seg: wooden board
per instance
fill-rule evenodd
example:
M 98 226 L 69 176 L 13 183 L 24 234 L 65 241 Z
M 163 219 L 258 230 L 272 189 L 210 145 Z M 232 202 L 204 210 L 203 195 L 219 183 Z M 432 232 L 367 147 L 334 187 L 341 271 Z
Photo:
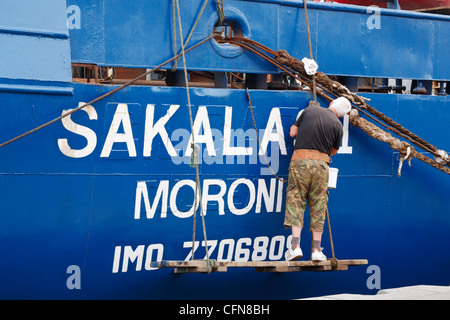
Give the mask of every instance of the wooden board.
M 150 266 L 160 268 L 175 268 L 174 273 L 198 273 L 221 272 L 226 272 L 228 268 L 239 268 L 246 267 L 255 268 L 255 272 L 289 272 L 312 271 L 347 271 L 349 266 L 354 266 L 367 265 L 368 261 L 365 259 L 339 260 L 334 261 L 330 259 L 327 260 L 322 262 L 315 262 L 310 260 L 306 261 L 294 261 L 290 262 L 284 261 L 247 261 L 243 262 L 237 261 L 222 261 L 210 260 L 210 268 L 208 268 L 207 260 L 179 261 L 170 261 L 164 260 L 160 262 L 152 262 Z

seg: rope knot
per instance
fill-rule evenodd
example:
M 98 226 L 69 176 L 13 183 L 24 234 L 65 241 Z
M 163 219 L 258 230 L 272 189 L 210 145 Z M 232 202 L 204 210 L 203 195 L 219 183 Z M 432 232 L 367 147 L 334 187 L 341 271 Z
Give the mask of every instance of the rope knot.
M 399 150 L 401 158 L 400 156 L 398 171 L 398 177 L 401 177 L 401 172 L 403 164 L 403 161 L 407 160 L 408 162 L 409 167 L 411 167 L 411 163 L 415 149 L 407 143 L 406 142 L 402 142 L 404 149 L 400 151 Z

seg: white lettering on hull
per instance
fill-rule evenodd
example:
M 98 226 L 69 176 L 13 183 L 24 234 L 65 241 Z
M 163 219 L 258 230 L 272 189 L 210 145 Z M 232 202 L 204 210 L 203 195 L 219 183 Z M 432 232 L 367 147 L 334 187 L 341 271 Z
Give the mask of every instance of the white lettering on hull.
M 208 203 L 217 203 L 218 215 L 223 215 L 228 211 L 235 215 L 244 215 L 254 209 L 256 213 L 261 213 L 264 202 L 265 212 L 281 212 L 283 197 L 283 182 L 272 178 L 268 187 L 266 179 L 258 179 L 256 183 L 248 179 L 242 178 L 233 181 L 227 189 L 226 181 L 219 179 L 204 179 L 201 183 L 202 196 L 201 203 L 205 215 L 206 215 Z M 160 212 L 160 218 L 166 218 L 168 212 L 179 218 L 188 218 L 192 216 L 194 212 L 194 207 L 195 181 L 187 179 L 178 181 L 171 188 L 169 180 L 161 180 L 154 193 L 152 202 L 146 181 L 138 181 L 136 188 L 134 219 L 140 219 L 144 212 L 147 219 L 152 219 L 156 218 L 155 213 Z M 190 189 L 192 194 L 191 198 L 187 199 L 186 195 L 181 193 L 182 188 Z M 182 211 L 179 207 L 180 199 L 187 203 L 183 205 L 189 209 Z M 209 192 L 213 186 L 219 187 L 219 191 L 213 194 Z M 239 194 L 245 194 L 245 201 L 239 198 Z M 198 197 L 196 211 L 199 207 L 201 201 Z
M 173 130 L 170 138 L 166 126 L 179 109 L 180 105 L 171 105 L 165 115 L 155 120 L 155 104 L 148 104 L 146 108 L 142 155 L 144 157 L 151 157 L 153 141 L 159 135 L 168 154 L 173 160 L 180 157 L 190 157 L 192 152 L 191 144 L 193 140 L 198 145 L 204 145 L 208 157 L 224 156 L 234 162 L 234 158 L 228 156 L 260 156 L 268 154 L 269 142 L 277 148 L 272 147 L 270 151 L 276 151 L 277 155 L 271 154 L 271 161 L 280 155 L 287 155 L 287 151 L 280 108 L 272 108 L 264 129 L 260 130 L 261 146 L 257 145 L 253 128 L 245 131 L 241 129 L 232 129 L 232 122 L 233 108 L 225 105 L 224 124 L 220 129 L 211 127 L 207 106 L 199 106 L 193 125 L 193 132 L 180 128 Z M 137 153 L 134 134 L 128 104 L 124 103 L 118 103 L 112 121 L 102 147 L 100 155 L 101 158 L 109 158 L 116 143 L 125 143 L 129 158 L 137 157 Z M 68 131 L 86 138 L 87 142 L 86 147 L 79 149 L 71 148 L 67 138 L 58 138 L 58 145 L 60 150 L 65 156 L 75 158 L 83 158 L 91 155 L 98 145 L 97 134 L 91 128 L 75 123 L 70 116 L 61 120 L 64 127 Z M 344 130 L 343 147 L 340 153 L 351 153 L 352 149 L 348 145 L 348 119 L 344 119 Z M 184 153 L 178 154 L 172 142 L 176 141 L 185 136 L 185 130 L 189 138 L 187 142 L 183 140 Z M 91 105 L 83 109 L 89 116 L 89 120 L 98 120 L 97 112 Z M 235 136 L 243 144 L 249 137 L 251 141 L 250 146 L 233 146 Z M 69 111 L 64 109 L 63 114 Z M 119 132 L 121 127 L 124 132 Z M 214 163 L 218 163 L 216 158 Z

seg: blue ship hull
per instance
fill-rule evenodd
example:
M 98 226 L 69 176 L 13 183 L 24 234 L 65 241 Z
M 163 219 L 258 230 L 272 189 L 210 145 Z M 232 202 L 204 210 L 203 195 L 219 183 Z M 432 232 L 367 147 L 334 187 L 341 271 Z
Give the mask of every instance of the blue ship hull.
M 450 219 L 447 198 L 450 182 L 446 174 L 414 158 L 411 168 L 404 164 L 401 177 L 397 176 L 399 154 L 343 120 L 346 137 L 340 151 L 333 159 L 332 167 L 339 169 L 337 188 L 330 190 L 329 209 L 337 259 L 367 259 L 370 266 L 357 266 L 341 272 L 258 273 L 251 268 L 229 269 L 227 273 L 195 274 L 174 274 L 172 269 L 153 268 L 150 262 L 165 260 L 186 260 L 190 258 L 193 230 L 195 171 L 190 165 L 188 146 L 191 133 L 185 87 L 130 86 L 66 118 L 0 149 L 0 196 L 1 200 L 0 247 L 2 258 L 0 265 L 0 299 L 290 299 L 340 293 L 376 294 L 372 276 L 375 269 L 382 288 L 422 284 L 449 285 L 450 258 L 446 254 L 450 249 L 449 235 Z M 222 261 L 239 261 L 284 260 L 284 253 L 290 241 L 290 230 L 283 228 L 286 185 L 276 179 L 268 169 L 264 158 L 260 156 L 246 91 L 237 89 L 190 88 L 196 142 L 200 147 L 200 178 L 210 258 Z M 6 73 L 0 79 L 0 118 L 1 138 L 5 141 L 61 115 L 66 111 L 112 90 L 116 86 L 73 83 L 64 74 L 67 62 L 63 59 L 56 77 L 15 79 Z M 312 96 L 306 92 L 257 90 L 249 90 L 255 115 L 255 121 L 268 160 L 280 178 L 285 179 L 294 144 L 288 133 L 299 112 L 307 106 Z M 380 94 L 366 93 L 371 105 L 440 148 L 449 151 L 448 120 L 450 116 L 450 100 L 448 96 Z M 197 216 L 195 259 L 206 257 L 199 206 L 195 211 Z M 77 61 L 76 35 L 65 37 L 63 30 L 56 38 L 56 44 L 72 41 L 72 60 Z M 310 241 L 308 214 L 301 242 L 306 258 L 309 254 Z M 331 257 L 328 233 L 325 229 L 322 245 L 327 256 Z M 352 6 L 343 6 L 331 13 L 355 12 Z M 434 69 L 437 79 L 448 80 L 446 72 Z M 438 21 L 447 32 L 450 21 Z M 442 65 L 448 64 L 448 56 L 438 61 Z M 160 56 L 152 59 L 159 62 L 165 59 Z M 327 102 L 320 98 L 323 107 Z

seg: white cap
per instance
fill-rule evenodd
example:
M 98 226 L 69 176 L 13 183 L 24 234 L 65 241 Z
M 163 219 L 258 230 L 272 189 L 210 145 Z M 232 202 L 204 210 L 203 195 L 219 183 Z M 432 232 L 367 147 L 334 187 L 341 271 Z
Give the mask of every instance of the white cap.
M 331 107 L 336 111 L 338 117 L 342 117 L 348 113 L 351 109 L 351 104 L 349 100 L 347 98 L 343 97 L 340 97 L 332 101 Z

